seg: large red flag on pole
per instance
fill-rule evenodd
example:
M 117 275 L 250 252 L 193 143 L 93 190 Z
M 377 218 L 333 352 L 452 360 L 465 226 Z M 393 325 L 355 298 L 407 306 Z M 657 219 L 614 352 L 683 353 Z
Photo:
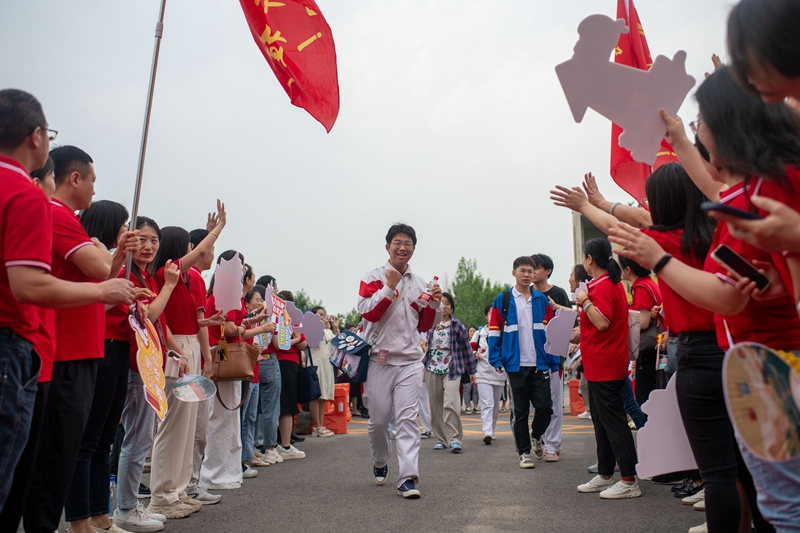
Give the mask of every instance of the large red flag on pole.
M 623 129 L 616 124 L 612 124 L 610 173 L 614 181 L 624 190 L 636 199 L 642 206 L 647 207 L 645 191 L 645 182 L 654 169 L 670 161 L 678 161 L 677 157 L 669 144 L 663 139 L 653 168 L 646 164 L 634 161 L 629 151 L 619 145 L 618 139 Z M 640 20 L 632 0 L 618 0 L 617 19 L 623 18 L 630 31 L 626 34 L 621 34 L 615 52 L 615 63 L 621 64 L 648 71 L 653 62 Z
M 339 110 L 339 93 L 335 46 L 331 30 L 314 0 L 239 0 L 253 37 L 293 105 L 303 108 L 317 120 L 330 132 L 336 120 Z

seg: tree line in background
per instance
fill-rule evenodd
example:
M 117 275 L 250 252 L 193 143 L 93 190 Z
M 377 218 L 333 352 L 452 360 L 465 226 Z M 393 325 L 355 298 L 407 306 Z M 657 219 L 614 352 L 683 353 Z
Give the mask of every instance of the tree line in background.
M 483 313 L 485 306 L 491 304 L 497 295 L 509 288 L 508 284 L 493 283 L 490 279 L 485 279 L 477 270 L 477 263 L 475 259 L 466 260 L 463 256 L 459 261 L 452 283 L 444 281 L 442 285 L 444 291 L 452 294 L 456 305 L 456 309 L 453 315 L 464 323 L 466 327 L 472 326 L 479 327 L 485 324 L 485 318 Z M 303 288 L 294 293 L 296 307 L 304 311 L 309 310 L 316 306 L 325 307 L 321 300 L 313 300 Z M 362 318 L 355 307 L 349 313 L 338 313 L 341 328 L 349 323 L 358 324 Z

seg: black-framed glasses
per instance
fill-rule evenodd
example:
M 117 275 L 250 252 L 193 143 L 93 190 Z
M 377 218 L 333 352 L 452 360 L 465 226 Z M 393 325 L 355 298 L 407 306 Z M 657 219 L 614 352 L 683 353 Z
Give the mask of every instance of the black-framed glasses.
M 53 141 L 57 138 L 58 132 L 58 131 L 51 129 L 46 129 L 47 134 L 49 141 Z

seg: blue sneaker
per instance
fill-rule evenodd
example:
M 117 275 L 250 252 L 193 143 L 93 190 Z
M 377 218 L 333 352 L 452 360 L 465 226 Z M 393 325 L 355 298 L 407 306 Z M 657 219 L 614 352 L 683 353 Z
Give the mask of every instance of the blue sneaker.
M 444 444 L 440 442 L 437 442 L 434 447 L 434 450 L 444 450 Z
M 461 444 L 457 441 L 455 441 L 451 443 L 450 447 L 450 451 L 453 453 L 460 453 L 462 450 Z
M 420 492 L 415 486 L 415 478 L 409 478 L 398 488 L 397 493 L 403 497 L 411 499 L 416 499 L 420 498 Z
M 375 481 L 379 485 L 384 485 L 388 472 L 388 464 L 383 467 L 373 466 L 373 473 Z

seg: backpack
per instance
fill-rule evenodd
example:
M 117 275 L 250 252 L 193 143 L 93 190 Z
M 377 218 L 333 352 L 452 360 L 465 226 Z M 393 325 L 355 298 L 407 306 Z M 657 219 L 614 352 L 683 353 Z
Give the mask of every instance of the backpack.
M 501 313 L 502 319 L 501 330 L 499 338 L 498 347 L 499 350 L 502 350 L 503 336 L 503 330 L 506 322 L 506 318 L 508 314 L 508 310 L 510 305 L 511 293 L 511 289 L 508 289 L 502 292 L 503 297 L 503 301 Z

